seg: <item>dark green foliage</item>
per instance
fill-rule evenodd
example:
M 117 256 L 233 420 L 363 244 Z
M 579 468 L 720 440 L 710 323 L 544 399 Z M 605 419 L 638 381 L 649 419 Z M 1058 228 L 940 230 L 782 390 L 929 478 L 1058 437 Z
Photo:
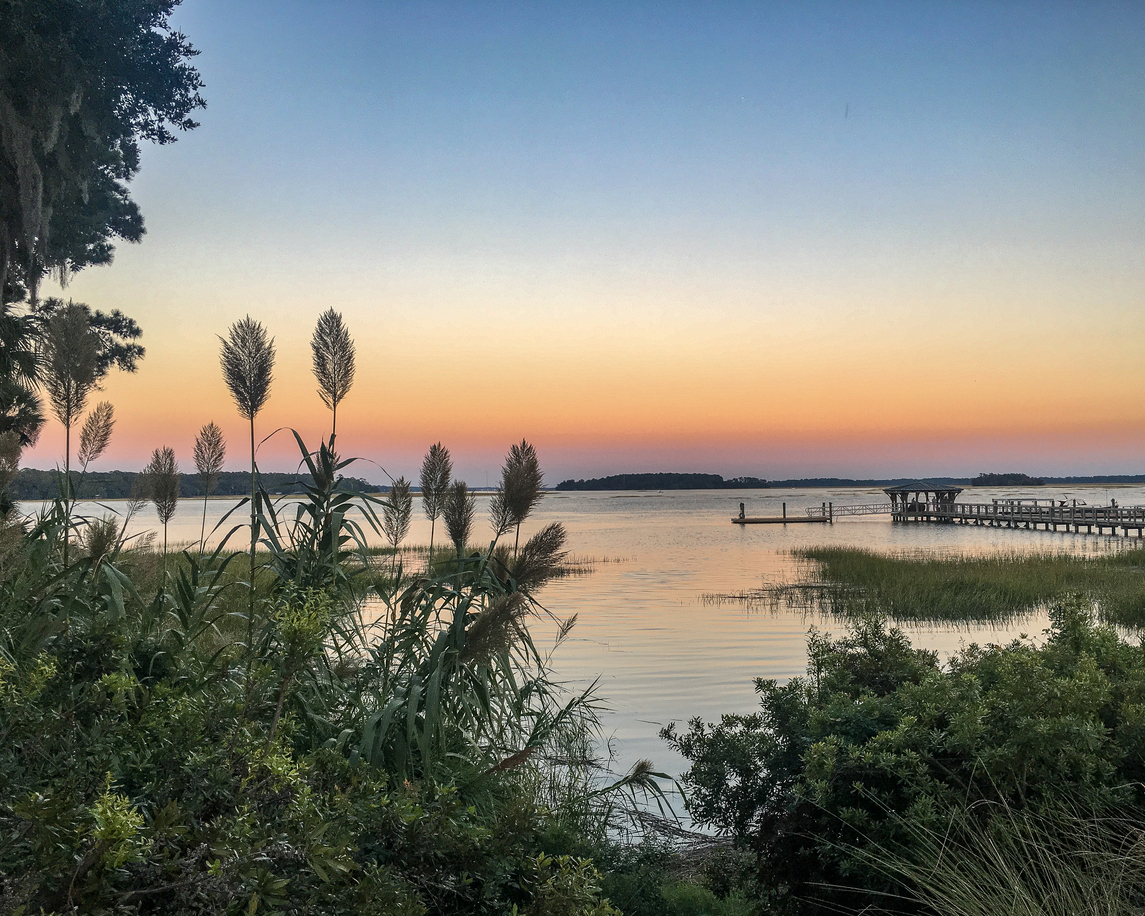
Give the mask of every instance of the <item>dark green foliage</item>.
M 35 390 L 38 372 L 37 346 L 39 339 L 39 323 L 30 315 L 17 313 L 11 309 L 0 307 L 0 435 L 10 432 L 18 434 L 21 446 L 34 445 L 43 422 L 42 408 Z
M 126 187 L 140 166 L 140 140 L 163 144 L 175 140 L 173 129 L 186 130 L 196 126 L 188 115 L 205 104 L 198 93 L 203 82 L 188 62 L 196 53 L 183 35 L 171 29 L 169 20 L 178 0 L 120 0 L 114 3 L 70 2 L 63 0 L 4 0 L 0 5 L 0 294 L 0 304 L 22 298 L 25 286 L 33 292 L 42 272 L 52 269 L 64 274 L 111 261 L 115 238 L 138 242 L 143 233 L 142 218 Z
M 682 854 L 665 843 L 646 839 L 634 844 L 603 840 L 589 846 L 573 842 L 570 851 L 580 855 L 591 854 L 601 873 L 600 885 L 603 893 L 625 916 L 753 916 L 757 911 L 742 889 L 749 882 L 750 861 L 742 855 L 718 846 Z
M 759 881 L 776 905 L 795 913 L 851 911 L 879 903 L 881 892 L 903 893 L 903 885 L 855 849 L 894 849 L 909 845 L 919 830 L 941 831 L 952 812 L 984 813 L 989 802 L 1035 813 L 1069 803 L 1085 811 L 1145 815 L 1141 785 L 1145 772 L 1145 647 L 1125 642 L 1111 629 L 1092 624 L 1085 613 L 1068 604 L 1054 612 L 1054 626 L 1043 648 L 1023 639 L 1004 646 L 968 647 L 943 668 L 934 654 L 912 649 L 904 635 L 874 619 L 863 622 L 845 639 L 812 636 L 808 674 L 785 685 L 760 679 L 761 711 L 749 716 L 726 716 L 714 726 L 693 720 L 686 732 L 665 731 L 666 737 L 693 764 L 684 778 L 695 819 L 728 830 L 757 853 Z

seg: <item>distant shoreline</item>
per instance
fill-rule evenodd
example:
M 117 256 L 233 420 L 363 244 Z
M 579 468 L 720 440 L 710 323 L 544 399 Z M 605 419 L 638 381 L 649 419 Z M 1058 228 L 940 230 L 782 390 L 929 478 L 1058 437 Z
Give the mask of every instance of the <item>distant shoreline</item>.
M 544 492 L 602 492 L 619 491 L 642 492 L 667 491 L 859 488 L 880 488 L 914 482 L 918 478 L 839 478 L 835 477 L 795 478 L 769 480 L 753 477 L 724 478 L 715 474 L 657 473 L 625 474 L 582 480 L 564 480 Z M 1145 485 L 1145 474 L 1132 475 L 1046 476 L 1011 482 L 1000 480 L 1024 475 L 978 475 L 997 479 L 984 483 L 976 478 L 935 476 L 924 479 L 937 484 L 967 487 L 975 486 L 1028 488 L 1042 486 L 1085 485 Z M 83 501 L 128 499 L 138 472 L 101 471 L 85 474 L 78 496 Z M 11 498 L 23 502 L 47 501 L 58 495 L 58 474 L 56 470 L 21 468 L 9 488 Z M 235 499 L 249 494 L 250 472 L 224 472 L 210 499 Z M 264 486 L 275 496 L 301 494 L 299 473 L 266 472 L 260 474 Z M 345 478 L 344 483 L 361 494 L 381 497 L 389 493 L 389 488 L 357 478 Z M 202 499 L 204 494 L 198 475 L 185 473 L 181 477 L 181 496 L 185 499 Z M 496 488 L 482 487 L 469 490 L 477 496 L 490 496 Z M 79 474 L 73 470 L 73 481 L 79 482 Z M 413 486 L 412 491 L 417 496 L 421 489 Z
M 914 482 L 919 478 L 852 479 L 831 477 L 765 480 L 761 478 L 734 478 L 726 481 L 718 475 L 696 474 L 625 474 L 586 480 L 566 480 L 556 485 L 555 490 L 563 492 L 574 491 L 604 492 L 621 490 L 640 491 L 665 490 L 714 490 L 825 488 L 867 488 L 897 486 Z M 937 476 L 924 479 L 937 484 L 968 487 L 976 485 L 990 487 L 1028 487 L 1062 485 L 1126 485 L 1145 484 L 1145 474 L 1135 475 L 1043 476 L 1018 482 L 979 482 L 978 478 Z M 982 477 L 1008 477 L 1016 475 L 978 475 Z

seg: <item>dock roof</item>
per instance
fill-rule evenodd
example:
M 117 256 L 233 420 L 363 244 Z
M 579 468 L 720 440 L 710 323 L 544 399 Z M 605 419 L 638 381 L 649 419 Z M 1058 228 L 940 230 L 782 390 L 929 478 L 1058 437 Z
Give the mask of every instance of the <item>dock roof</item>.
M 886 494 L 897 493 L 928 492 L 941 493 L 962 493 L 963 487 L 949 484 L 941 484 L 926 480 L 916 480 L 883 489 Z

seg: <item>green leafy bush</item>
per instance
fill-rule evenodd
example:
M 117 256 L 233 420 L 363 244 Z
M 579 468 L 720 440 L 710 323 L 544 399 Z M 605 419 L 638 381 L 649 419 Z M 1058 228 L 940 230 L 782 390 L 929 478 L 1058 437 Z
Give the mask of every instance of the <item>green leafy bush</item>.
M 1036 813 L 1067 804 L 1091 812 L 1145 813 L 1140 783 L 1145 775 L 1145 647 L 1122 640 L 1113 629 L 1097 625 L 1075 604 L 1056 608 L 1044 646 L 1023 639 L 1004 646 L 969 646 L 943 667 L 934 653 L 913 649 L 904 635 L 878 620 L 862 621 L 842 640 L 813 634 L 807 675 L 784 685 L 768 680 L 757 681 L 762 709 L 751 716 L 727 716 L 712 726 L 695 719 L 684 733 L 666 729 L 666 737 L 692 764 L 684 779 L 693 815 L 699 821 L 730 831 L 757 854 L 759 882 L 776 908 L 799 913 L 824 913 L 874 906 L 904 892 L 903 878 L 875 865 L 865 849 L 893 850 L 908 847 L 919 830 L 941 833 L 954 813 L 970 811 L 985 819 L 987 802 Z

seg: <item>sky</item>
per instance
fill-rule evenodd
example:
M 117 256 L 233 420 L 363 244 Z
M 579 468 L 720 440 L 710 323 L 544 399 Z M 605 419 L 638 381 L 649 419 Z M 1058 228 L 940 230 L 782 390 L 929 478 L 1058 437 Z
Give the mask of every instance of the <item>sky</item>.
M 198 427 L 216 420 L 231 441 L 228 467 L 244 466 L 246 431 L 218 372 L 219 335 L 248 313 L 276 339 L 276 378 L 257 435 L 292 426 L 314 446 L 330 425 L 310 371 L 309 337 L 320 312 L 341 311 L 357 342 L 357 381 L 339 410 L 339 451 L 364 459 L 349 472 L 373 480 L 416 475 L 423 452 L 440 439 L 472 486 L 495 482 L 507 446 L 523 437 L 537 445 L 548 482 L 626 472 L 691 471 L 770 478 L 935 476 L 1016 470 L 1039 474 L 1145 473 L 1145 3 L 870 2 L 423 3 L 185 0 L 173 20 L 198 49 L 208 107 L 175 145 L 147 148 L 132 192 L 147 220 L 143 243 L 120 246 L 113 264 L 79 273 L 61 294 L 105 310 L 118 307 L 142 324 L 147 355 L 136 375 L 112 375 L 100 395 L 116 405 L 117 432 L 98 468 L 138 469 L 158 445 L 172 445 L 186 470 Z M 292 471 L 299 457 L 292 436 L 279 432 L 259 447 L 261 468 Z M 53 421 L 24 464 L 43 468 L 63 462 L 63 433 Z

